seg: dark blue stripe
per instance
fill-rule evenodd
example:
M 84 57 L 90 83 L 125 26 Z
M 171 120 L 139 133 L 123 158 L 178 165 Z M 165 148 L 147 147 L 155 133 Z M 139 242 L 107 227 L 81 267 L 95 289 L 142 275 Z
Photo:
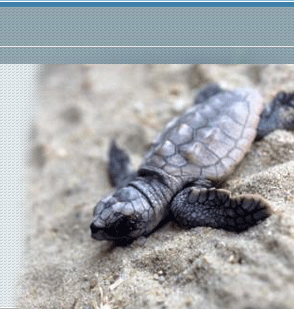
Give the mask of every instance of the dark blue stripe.
M 145 48 L 141 49 L 133 48 L 48 48 L 0 48 L 0 63 L 58 63 L 62 64 L 67 63 L 127 63 L 148 63 L 152 64 L 157 63 L 228 63 L 232 64 L 245 63 L 293 63 L 294 55 L 294 48 L 200 48 Z
M 294 7 L 294 2 L 0 2 L 0 7 Z

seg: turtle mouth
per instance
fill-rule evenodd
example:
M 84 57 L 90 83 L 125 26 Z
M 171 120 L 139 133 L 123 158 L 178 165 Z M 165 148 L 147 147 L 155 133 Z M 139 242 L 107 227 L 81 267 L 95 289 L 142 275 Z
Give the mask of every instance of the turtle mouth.
M 97 227 L 94 223 L 94 222 L 90 225 L 91 233 L 91 237 L 96 240 L 100 241 L 105 240 L 113 240 L 113 238 L 104 231 L 104 229 Z
M 133 240 L 133 238 L 129 236 L 112 236 L 108 234 L 105 230 L 105 229 L 97 227 L 93 222 L 90 226 L 91 232 L 91 237 L 96 240 L 101 241 L 106 240 L 113 241 L 117 243 L 124 243 Z

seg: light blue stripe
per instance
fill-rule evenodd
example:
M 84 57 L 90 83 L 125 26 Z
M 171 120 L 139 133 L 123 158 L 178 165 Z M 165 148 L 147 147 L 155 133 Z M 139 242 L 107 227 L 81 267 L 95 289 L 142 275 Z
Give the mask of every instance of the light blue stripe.
M 214 3 L 224 3 L 224 1 L 220 0 L 207 0 L 195 1 L 179 0 L 177 1 L 173 0 L 169 1 L 155 0 L 114 0 L 102 1 L 88 0 L 90 1 L 84 0 L 79 0 L 75 1 L 69 0 L 64 0 L 60 1 L 56 0 L 31 0 L 28 2 L 43 3 L 47 3 L 51 2 L 58 3 L 77 3 L 75 2 L 84 3 L 141 3 L 143 2 L 152 4 L 153 3 L 178 3 L 178 4 L 191 2 L 189 3 L 201 3 L 206 2 L 212 5 L 214 5 Z M 238 3 L 263 2 L 261 3 L 279 3 L 292 2 L 292 1 L 285 0 L 287 1 L 267 0 L 260 0 L 256 1 L 248 0 L 240 0 L 242 1 L 234 0 L 225 0 L 225 2 Z M 7 1 L 0 0 L 0 3 L 16 3 L 16 1 L 22 3 L 26 3 L 29 1 L 23 0 L 5 0 Z
M 0 2 L 0 7 L 294 7 L 294 2 Z

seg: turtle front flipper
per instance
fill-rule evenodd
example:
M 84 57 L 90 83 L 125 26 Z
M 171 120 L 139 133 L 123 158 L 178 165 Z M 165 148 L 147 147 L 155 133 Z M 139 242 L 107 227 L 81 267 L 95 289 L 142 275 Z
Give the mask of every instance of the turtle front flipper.
M 257 195 L 242 195 L 235 197 L 231 197 L 230 192 L 226 190 L 212 188 L 210 189 L 201 189 L 194 187 L 189 187 L 180 192 L 173 200 L 171 206 L 171 211 L 179 225 L 186 229 L 201 226 L 206 226 L 223 229 L 229 231 L 242 232 L 255 225 L 260 221 L 264 220 L 272 214 L 272 209 L 270 206 L 264 199 Z
M 258 124 L 256 139 L 258 140 L 267 135 L 273 131 L 277 129 L 294 130 L 294 93 L 279 92 L 269 105 L 265 108 L 260 117 L 259 126 Z
M 137 174 L 132 169 L 130 159 L 127 153 L 122 149 L 117 146 L 115 141 L 113 140 L 110 147 L 109 151 L 108 174 L 110 181 L 111 185 L 117 188 L 120 188 L 125 186 L 126 185 L 135 178 Z

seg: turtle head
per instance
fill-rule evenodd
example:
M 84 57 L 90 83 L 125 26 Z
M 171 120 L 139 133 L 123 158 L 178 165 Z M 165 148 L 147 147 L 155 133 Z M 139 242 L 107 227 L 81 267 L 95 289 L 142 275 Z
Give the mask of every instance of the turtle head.
M 91 229 L 92 237 L 97 240 L 111 240 L 118 242 L 130 241 L 144 234 L 147 226 L 148 212 L 150 206 L 147 200 L 135 187 L 127 186 L 108 196 L 97 203 L 94 209 L 94 219 L 90 227 Z

